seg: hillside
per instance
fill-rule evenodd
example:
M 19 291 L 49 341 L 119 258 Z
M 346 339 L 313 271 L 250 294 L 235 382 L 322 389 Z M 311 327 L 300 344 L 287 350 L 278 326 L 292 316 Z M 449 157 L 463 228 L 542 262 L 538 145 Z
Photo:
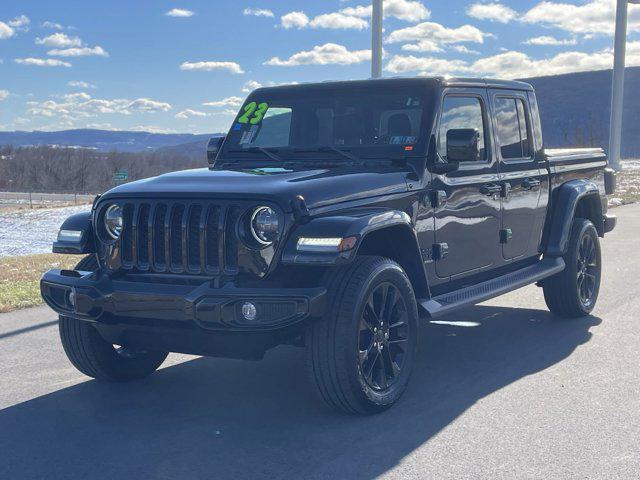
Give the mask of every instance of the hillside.
M 612 72 L 609 70 L 525 79 L 535 87 L 540 107 L 543 124 L 543 132 L 546 146 L 551 147 L 582 146 L 601 146 L 607 149 L 609 133 L 611 82 Z M 625 96 L 623 120 L 622 156 L 626 158 L 640 158 L 640 94 L 640 67 L 626 69 Z
M 101 151 L 140 152 L 190 143 L 200 143 L 204 146 L 212 134 L 195 135 L 191 134 L 160 134 L 144 132 L 114 131 L 87 129 L 72 130 L 49 132 L 36 131 L 32 132 L 21 131 L 9 132 L 0 132 L 0 145 L 27 146 L 54 145 L 92 148 Z

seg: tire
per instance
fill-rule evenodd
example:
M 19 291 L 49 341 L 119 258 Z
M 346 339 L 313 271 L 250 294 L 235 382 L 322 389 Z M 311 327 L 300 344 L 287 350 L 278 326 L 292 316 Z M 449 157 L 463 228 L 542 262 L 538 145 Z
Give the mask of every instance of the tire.
M 135 380 L 150 376 L 163 362 L 167 358 L 168 352 L 145 351 L 124 346 L 116 347 L 104 340 L 96 328 L 89 322 L 63 316 L 59 316 L 59 332 L 64 350 L 68 358 L 75 368 L 85 375 L 102 381 L 119 382 Z M 98 267 L 95 255 L 90 255 L 82 260 L 77 266 L 76 270 L 89 271 L 95 271 Z
M 575 318 L 585 316 L 591 313 L 597 301 L 601 279 L 601 253 L 598 235 L 594 225 L 589 220 L 578 218 L 573 221 L 567 252 L 563 257 L 566 266 L 563 271 L 544 281 L 543 288 L 546 303 L 551 312 L 558 316 L 565 318 Z
M 308 327 L 306 342 L 310 375 L 320 395 L 329 406 L 341 412 L 364 415 L 381 412 L 392 406 L 402 395 L 409 381 L 417 349 L 418 312 L 413 288 L 406 274 L 398 264 L 385 257 L 359 257 L 350 265 L 336 269 L 328 281 L 328 294 L 327 309 L 323 319 L 313 323 Z M 387 298 L 390 307 L 384 314 L 382 298 Z M 395 300 L 390 299 L 395 293 Z

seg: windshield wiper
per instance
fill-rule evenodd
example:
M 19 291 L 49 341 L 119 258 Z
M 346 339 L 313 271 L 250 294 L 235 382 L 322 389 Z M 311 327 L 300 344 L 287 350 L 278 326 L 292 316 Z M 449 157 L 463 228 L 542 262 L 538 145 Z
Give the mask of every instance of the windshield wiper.
M 317 152 L 322 153 L 332 152 L 344 157 L 351 161 L 356 163 L 360 163 L 360 159 L 354 155 L 349 152 L 345 150 L 330 146 L 323 146 L 316 148 L 304 148 L 296 149 L 293 151 L 300 153 L 308 152 L 313 153 Z
M 247 148 L 235 150 L 229 150 L 230 153 L 262 153 L 266 156 L 275 161 L 282 161 L 282 158 L 274 152 L 262 147 L 255 146 Z

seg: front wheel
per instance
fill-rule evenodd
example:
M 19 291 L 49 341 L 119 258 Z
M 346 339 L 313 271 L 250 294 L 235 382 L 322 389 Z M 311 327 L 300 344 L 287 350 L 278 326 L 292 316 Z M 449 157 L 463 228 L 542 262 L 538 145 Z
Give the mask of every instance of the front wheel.
M 95 327 L 87 322 L 64 316 L 59 317 L 59 332 L 63 347 L 68 358 L 77 370 L 86 375 L 104 381 L 120 382 L 144 378 L 153 373 L 163 362 L 167 358 L 168 352 L 148 351 L 127 346 L 117 346 L 105 341 Z M 83 271 L 94 271 L 98 267 L 95 255 L 91 255 L 82 260 L 75 269 Z
M 544 297 L 548 307 L 552 313 L 565 318 L 574 318 L 589 315 L 595 306 L 598 297 L 601 279 L 601 253 L 598 235 L 594 225 L 591 221 L 584 219 L 575 219 L 572 228 L 567 251 L 563 258 L 566 266 L 563 271 L 544 281 L 543 285 Z
M 416 355 L 418 314 L 415 296 L 410 282 L 402 268 L 392 260 L 379 257 L 359 257 L 353 264 L 336 270 L 329 281 L 327 311 L 323 319 L 310 325 L 307 336 L 307 344 L 310 372 L 319 392 L 327 404 L 337 410 L 357 414 L 368 414 L 380 412 L 392 406 L 402 395 L 408 383 Z

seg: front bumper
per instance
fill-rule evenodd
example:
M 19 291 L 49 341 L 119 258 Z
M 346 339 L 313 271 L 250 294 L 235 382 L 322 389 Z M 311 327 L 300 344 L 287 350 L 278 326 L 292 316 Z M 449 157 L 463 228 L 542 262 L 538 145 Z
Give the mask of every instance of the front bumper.
M 190 327 L 195 326 L 205 330 L 242 331 L 250 332 L 281 329 L 295 324 L 309 317 L 320 317 L 324 309 L 326 289 L 321 287 L 288 289 L 280 288 L 238 288 L 231 286 L 216 288 L 209 279 L 198 284 L 188 283 L 176 284 L 166 277 L 152 282 L 112 278 L 104 273 L 58 270 L 49 270 L 41 280 L 41 294 L 46 303 L 59 314 L 101 324 L 137 324 L 152 321 L 165 321 Z M 258 315 L 252 320 L 246 320 L 242 313 L 242 306 L 248 302 L 254 303 Z

